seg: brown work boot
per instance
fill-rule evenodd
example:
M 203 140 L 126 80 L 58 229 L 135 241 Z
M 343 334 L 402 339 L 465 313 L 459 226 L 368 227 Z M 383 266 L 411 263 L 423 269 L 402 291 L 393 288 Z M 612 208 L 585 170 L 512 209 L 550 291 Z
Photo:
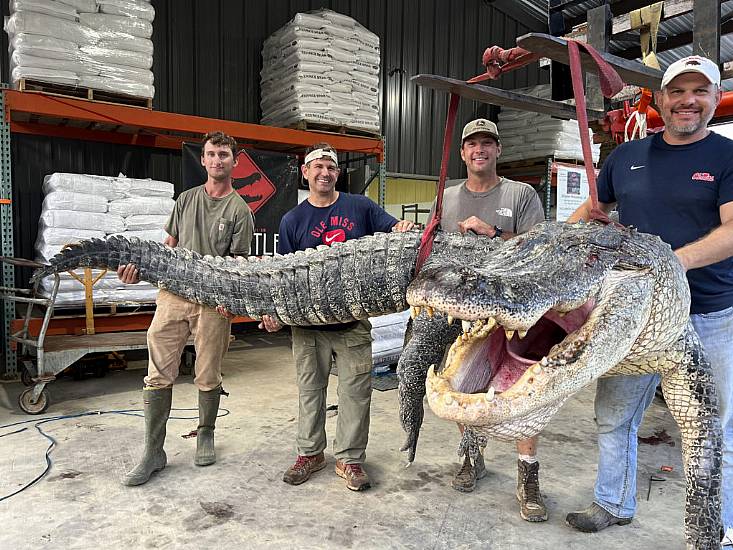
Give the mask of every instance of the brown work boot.
M 538 474 L 539 468 L 539 462 L 529 463 L 522 460 L 518 460 L 518 468 L 517 497 L 520 503 L 520 514 L 523 519 L 530 522 L 539 522 L 546 521 L 548 517 L 546 508 L 543 502 L 540 491 Z
M 456 490 L 462 492 L 471 492 L 475 489 L 476 481 L 485 477 L 487 473 L 484 462 L 483 455 L 479 453 L 473 465 L 467 453 L 462 466 L 452 482 L 452 487 Z
M 363 469 L 361 464 L 345 464 L 342 460 L 337 460 L 336 463 L 335 472 L 341 477 L 345 479 L 347 488 L 353 491 L 358 491 L 365 490 L 371 487 L 368 475 Z
M 295 464 L 286 471 L 283 476 L 283 482 L 293 485 L 298 485 L 303 483 L 309 479 L 311 474 L 322 469 L 326 466 L 326 462 L 323 452 L 312 456 L 305 456 L 299 455 L 296 460 Z

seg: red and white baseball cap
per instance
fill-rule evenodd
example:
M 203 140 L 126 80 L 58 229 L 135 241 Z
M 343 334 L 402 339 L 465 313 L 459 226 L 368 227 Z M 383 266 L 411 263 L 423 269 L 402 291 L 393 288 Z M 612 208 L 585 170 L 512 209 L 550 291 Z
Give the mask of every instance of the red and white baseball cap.
M 675 78 L 681 74 L 686 73 L 695 72 L 704 75 L 710 83 L 720 86 L 721 80 L 721 76 L 718 66 L 711 60 L 702 56 L 692 55 L 676 61 L 669 66 L 664 73 L 661 84 L 662 90 Z

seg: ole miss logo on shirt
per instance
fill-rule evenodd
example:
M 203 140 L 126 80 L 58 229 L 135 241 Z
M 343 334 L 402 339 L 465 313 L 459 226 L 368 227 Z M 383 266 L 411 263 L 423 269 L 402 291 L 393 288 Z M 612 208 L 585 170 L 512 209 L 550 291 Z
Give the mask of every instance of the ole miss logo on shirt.
M 697 172 L 693 174 L 691 179 L 695 181 L 713 182 L 715 181 L 715 177 L 714 176 L 707 172 Z
M 329 246 L 336 242 L 345 242 L 347 239 L 346 232 L 353 230 L 355 223 L 346 217 L 338 216 L 332 216 L 327 220 L 322 220 L 309 231 L 313 237 L 322 239 L 322 243 Z

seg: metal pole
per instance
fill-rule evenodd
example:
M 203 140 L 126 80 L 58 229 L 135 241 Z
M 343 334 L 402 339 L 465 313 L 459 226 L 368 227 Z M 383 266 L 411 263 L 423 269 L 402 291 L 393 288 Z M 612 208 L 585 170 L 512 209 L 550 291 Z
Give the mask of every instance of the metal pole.
M 604 52 L 608 51 L 610 41 L 612 25 L 612 15 L 610 6 L 607 3 L 598 7 L 591 9 L 587 12 L 587 37 L 588 43 L 599 51 Z M 586 88 L 587 108 L 595 110 L 606 110 L 607 103 L 600 90 L 600 81 L 598 75 L 590 73 L 586 73 Z
M 387 181 L 386 162 L 387 156 L 386 141 L 386 137 L 382 135 L 382 144 L 383 150 L 382 161 L 379 166 L 379 190 L 378 203 L 380 207 L 384 208 L 386 201 L 386 187 Z
M 551 156 L 546 157 L 546 169 L 545 178 L 546 182 L 545 191 L 545 221 L 551 221 L 551 211 L 552 191 L 552 187 L 551 183 L 552 179 L 552 166 L 555 159 Z
M 693 3 L 693 54 L 707 57 L 717 64 L 720 64 L 721 13 L 720 2 L 717 0 L 695 0 Z
M 5 100 L 5 91 L 8 87 L 7 84 L 0 84 L 0 254 L 7 257 L 14 257 L 14 252 L 11 167 L 10 142 L 10 125 L 6 117 Z M 17 362 L 16 351 L 10 347 L 11 323 L 15 316 L 15 303 L 11 300 L 3 300 L 2 317 L 2 340 L 5 345 L 5 367 L 2 377 L 15 378 L 17 374 Z M 14 266 L 3 262 L 2 267 L 2 287 L 15 287 L 15 275 Z

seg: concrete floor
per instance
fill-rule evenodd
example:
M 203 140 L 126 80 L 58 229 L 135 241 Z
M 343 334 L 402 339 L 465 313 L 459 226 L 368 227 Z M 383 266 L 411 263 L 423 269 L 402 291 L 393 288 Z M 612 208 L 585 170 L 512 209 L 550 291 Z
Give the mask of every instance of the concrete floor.
M 456 493 L 449 484 L 459 465 L 455 450 L 458 440 L 458 429 L 427 412 L 416 461 L 408 470 L 399 449 L 404 437 L 397 416 L 397 391 L 374 392 L 367 466 L 374 488 L 364 493 L 349 492 L 333 471 L 334 458 L 327 449 L 328 467 L 298 488 L 282 483 L 282 473 L 294 459 L 297 399 L 289 341 L 283 335 L 243 334 L 225 359 L 225 389 L 232 394 L 221 405 L 231 412 L 217 421 L 217 464 L 203 469 L 192 464 L 196 439 L 181 437 L 197 426 L 192 410 L 173 413 L 190 419 L 169 420 L 167 441 L 168 467 L 143 487 L 123 488 L 117 480 L 134 464 L 142 448 L 143 418 L 116 414 L 88 416 L 47 423 L 42 428 L 59 442 L 51 454 L 54 464 L 46 479 L 0 504 L 0 549 L 108 549 L 357 548 L 606 549 L 683 548 L 684 487 L 678 430 L 663 404 L 653 403 L 640 434 L 647 436 L 662 428 L 672 435 L 674 444 L 640 445 L 637 518 L 627 527 L 613 527 L 594 535 L 576 533 L 564 524 L 565 513 L 589 504 L 595 475 L 596 447 L 592 405 L 594 388 L 588 388 L 566 404 L 540 437 L 541 485 L 551 518 L 544 524 L 528 524 L 520 519 L 515 495 L 516 453 L 510 444 L 492 443 L 486 453 L 489 474 L 471 495 Z M 77 382 L 65 377 L 50 385 L 51 405 L 45 416 L 139 408 L 142 370 L 132 368 Z M 0 438 L 0 498 L 24 485 L 43 470 L 46 441 L 30 424 L 27 431 Z M 0 426 L 31 418 L 19 412 L 15 399 L 23 388 L 20 383 L 0 384 Z M 174 391 L 174 407 L 189 408 L 197 406 L 190 375 L 181 377 Z M 652 473 L 666 477 L 666 482 L 653 484 L 650 501 L 646 500 L 648 479 Z M 329 403 L 336 401 L 336 377 L 332 377 Z M 327 420 L 328 434 L 334 434 L 335 418 Z M 663 463 L 674 467 L 670 474 L 658 471 Z

